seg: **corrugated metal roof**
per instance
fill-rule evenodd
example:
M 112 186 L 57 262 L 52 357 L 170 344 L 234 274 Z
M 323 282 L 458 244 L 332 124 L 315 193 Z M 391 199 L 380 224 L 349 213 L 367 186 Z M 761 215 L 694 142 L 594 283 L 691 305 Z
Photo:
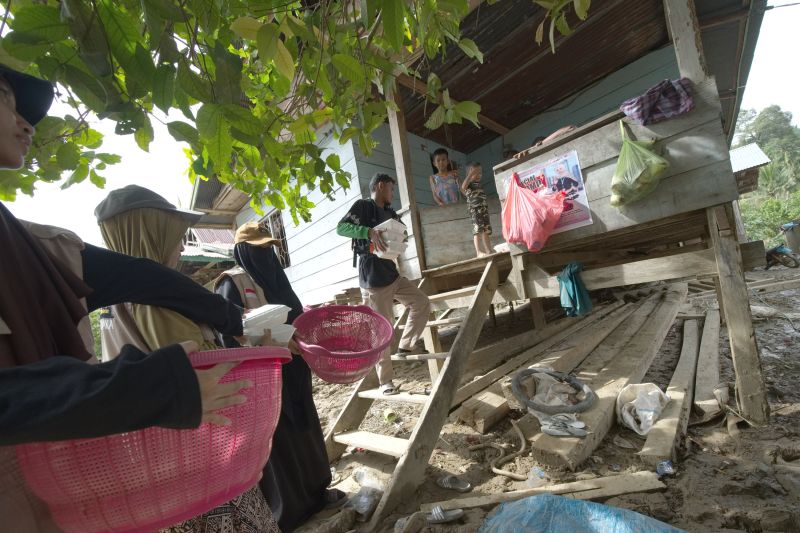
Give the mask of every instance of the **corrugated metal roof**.
M 221 244 L 230 245 L 234 244 L 234 238 L 235 234 L 233 230 L 229 229 L 194 228 L 191 229 L 198 243 L 203 244 Z
M 771 163 L 770 159 L 760 148 L 756 143 L 751 143 L 730 151 L 730 160 L 734 174 L 751 168 L 756 168 Z
M 201 248 L 202 247 L 191 245 L 185 245 L 182 253 L 181 254 L 181 261 L 187 261 L 205 263 L 212 263 L 233 261 L 231 255 L 219 253 Z

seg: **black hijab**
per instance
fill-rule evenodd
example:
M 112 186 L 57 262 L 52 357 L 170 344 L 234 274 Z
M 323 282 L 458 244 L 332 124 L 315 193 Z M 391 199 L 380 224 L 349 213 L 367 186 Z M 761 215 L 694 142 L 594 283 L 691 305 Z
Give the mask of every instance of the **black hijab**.
M 261 287 L 269 304 L 278 304 L 287 306 L 291 309 L 287 323 L 291 324 L 303 311 L 303 305 L 293 290 L 281 264 L 278 259 L 272 246 L 255 246 L 245 242 L 235 244 L 234 255 L 236 263 L 245 270 L 256 283 Z

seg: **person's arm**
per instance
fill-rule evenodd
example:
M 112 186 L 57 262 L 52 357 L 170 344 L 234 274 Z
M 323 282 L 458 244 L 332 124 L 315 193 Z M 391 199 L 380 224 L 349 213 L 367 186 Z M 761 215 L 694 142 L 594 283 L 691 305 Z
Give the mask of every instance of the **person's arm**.
M 221 297 L 207 290 L 179 272 L 147 259 L 132 257 L 87 244 L 82 253 L 84 281 L 94 290 L 87 298 L 87 304 L 90 311 L 107 306 L 126 302 L 167 308 L 177 312 L 194 322 L 207 324 L 223 334 L 238 336 L 242 334 L 241 310 Z
M 215 289 L 215 292 L 237 307 L 244 309 L 244 303 L 239 292 L 235 284 L 230 278 L 226 276 Z M 221 334 L 220 339 L 223 346 L 227 348 L 234 348 L 242 346 L 233 336 Z
M 93 437 L 135 430 L 154 425 L 172 428 L 194 428 L 200 424 L 202 412 L 198 380 L 181 345 L 172 345 L 148 354 L 126 345 L 118 358 L 106 363 L 89 365 L 72 357 L 57 356 L 32 364 L 0 370 L 0 446 L 28 442 Z
M 361 222 L 366 218 L 365 200 L 357 200 L 343 218 L 339 222 L 337 226 L 337 234 L 341 236 L 353 239 L 361 239 L 365 240 L 369 239 L 369 232 L 370 228 Z
M 435 183 L 434 181 L 434 177 L 430 175 L 429 180 L 430 186 L 434 201 L 440 206 L 444 206 L 444 203 L 438 195 L 436 191 Z

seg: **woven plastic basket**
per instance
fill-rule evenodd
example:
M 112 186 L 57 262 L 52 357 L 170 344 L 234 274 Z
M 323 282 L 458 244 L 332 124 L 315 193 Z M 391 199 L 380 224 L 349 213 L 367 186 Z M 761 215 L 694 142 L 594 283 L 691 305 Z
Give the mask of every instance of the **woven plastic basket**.
M 328 382 L 341 384 L 352 383 L 364 377 L 380 359 L 382 354 L 389 346 L 393 337 L 393 327 L 387 319 L 365 306 L 331 305 L 310 310 L 298 317 L 293 324 L 296 329 L 295 339 L 303 357 L 318 377 Z
M 21 469 L 30 488 L 47 503 L 57 523 L 68 533 L 117 532 L 151 532 L 201 514 L 236 497 L 257 483 L 270 453 L 272 438 L 280 414 L 281 394 L 281 365 L 292 358 L 286 349 L 257 347 L 208 351 L 189 354 L 193 367 L 200 368 L 227 361 L 244 361 L 224 377 L 222 382 L 249 379 L 255 386 L 242 392 L 249 400 L 220 412 L 232 420 L 230 427 L 205 424 L 194 430 L 176 430 L 157 427 L 99 438 L 28 444 L 16 447 Z

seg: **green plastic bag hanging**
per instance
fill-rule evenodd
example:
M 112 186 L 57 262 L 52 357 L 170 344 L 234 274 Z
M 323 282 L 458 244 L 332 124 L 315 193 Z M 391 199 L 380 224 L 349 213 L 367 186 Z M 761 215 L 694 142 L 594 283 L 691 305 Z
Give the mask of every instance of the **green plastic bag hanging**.
M 610 202 L 612 206 L 619 207 L 639 200 L 653 191 L 660 181 L 660 177 L 669 166 L 669 162 L 651 150 L 656 141 L 639 141 L 632 138 L 628 135 L 624 123 L 620 119 L 620 125 L 622 137 L 622 146 L 611 184 L 611 197 Z

